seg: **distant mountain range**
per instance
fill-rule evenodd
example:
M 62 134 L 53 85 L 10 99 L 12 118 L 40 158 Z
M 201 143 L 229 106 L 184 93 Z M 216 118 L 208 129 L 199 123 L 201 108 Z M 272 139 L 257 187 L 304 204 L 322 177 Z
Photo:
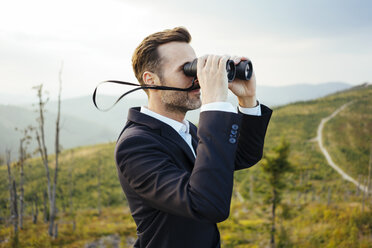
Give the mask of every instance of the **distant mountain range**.
M 314 99 L 328 95 L 336 92 L 345 90 L 352 87 L 352 85 L 346 83 L 338 82 L 329 82 L 315 85 L 307 84 L 303 84 L 283 86 L 276 86 L 278 87 L 270 86 L 257 86 L 257 95 L 260 100 L 265 104 L 271 107 L 277 106 L 299 101 L 305 101 Z
M 98 142 L 105 142 L 112 141 L 116 133 L 109 128 L 82 118 L 80 118 L 63 113 L 61 120 L 61 130 L 60 141 L 63 148 L 70 148 L 84 145 L 95 144 Z M 36 126 L 36 113 L 33 111 L 24 107 L 0 105 L 0 141 L 0 154 L 4 154 L 6 148 L 12 150 L 12 157 L 14 158 L 18 157 L 19 141 L 22 135 L 14 128 L 23 129 L 29 125 Z M 45 115 L 45 127 L 46 141 L 49 155 L 54 153 L 55 124 L 56 118 L 56 113 L 48 111 Z M 28 152 L 33 152 L 37 148 L 37 144 L 34 138 L 28 148 Z
M 106 142 L 115 140 L 126 122 L 128 109 L 134 106 L 147 105 L 147 99 L 130 97 L 122 99 L 113 109 L 107 112 L 98 111 L 93 105 L 91 95 L 62 100 L 61 110 L 62 116 L 61 143 L 63 148 L 69 148 L 86 145 Z M 271 107 L 288 104 L 292 102 L 309 100 L 317 98 L 333 93 L 351 88 L 350 84 L 334 82 L 315 85 L 303 84 L 277 87 L 269 86 L 257 86 L 257 96 L 260 102 Z M 15 131 L 15 127 L 24 128 L 29 125 L 37 126 L 35 108 L 31 103 L 26 104 L 28 98 L 12 96 L 12 99 L 23 99 L 17 106 L 7 105 L 0 105 L 0 154 L 4 154 L 5 148 L 12 149 L 14 158 L 16 157 L 19 145 L 20 133 Z M 47 144 L 49 153 L 53 153 L 54 149 L 54 145 L 55 125 L 57 104 L 54 100 L 46 104 L 47 113 L 45 117 L 46 121 L 46 130 Z M 110 106 L 117 98 L 109 96 L 98 96 L 98 102 L 99 106 Z M 197 123 L 199 115 L 199 109 L 188 113 L 186 118 L 192 122 Z M 30 144 L 29 152 L 36 149 L 36 141 Z M 236 105 L 237 101 L 230 95 L 230 102 Z M 3 103 L 7 99 L 0 95 Z

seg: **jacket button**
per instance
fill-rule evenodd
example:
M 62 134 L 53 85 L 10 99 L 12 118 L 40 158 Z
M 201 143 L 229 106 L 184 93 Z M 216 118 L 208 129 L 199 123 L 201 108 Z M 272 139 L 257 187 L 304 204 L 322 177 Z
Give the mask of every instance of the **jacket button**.
M 237 124 L 233 124 L 232 127 L 233 130 L 237 130 L 238 129 L 238 125 Z
M 231 130 L 231 134 L 236 135 L 237 134 L 237 130 Z
M 231 138 L 230 137 L 229 142 L 232 144 L 236 143 L 236 139 L 235 138 Z

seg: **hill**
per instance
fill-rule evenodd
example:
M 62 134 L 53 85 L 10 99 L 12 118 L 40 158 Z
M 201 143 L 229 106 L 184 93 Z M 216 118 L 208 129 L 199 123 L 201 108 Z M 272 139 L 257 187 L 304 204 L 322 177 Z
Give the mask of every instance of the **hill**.
M 112 109 L 108 112 L 101 112 L 96 109 L 92 103 L 92 96 L 86 96 L 75 98 L 67 99 L 63 101 L 63 110 L 67 114 L 109 127 L 113 130 L 118 133 L 121 129 L 126 120 L 128 110 L 130 107 L 137 106 L 147 105 L 147 99 L 145 93 L 134 96 L 128 96 L 123 99 Z M 318 98 L 323 96 L 350 88 L 351 85 L 339 82 L 332 82 L 314 85 L 306 84 L 301 84 L 275 87 L 273 86 L 269 86 L 257 85 L 257 94 L 260 101 L 271 107 L 290 103 L 301 100 L 303 101 Z M 97 102 L 100 107 L 108 107 L 112 105 L 117 98 L 112 96 L 98 95 L 97 98 Z M 199 113 L 199 109 L 188 113 L 186 118 L 194 123 L 198 123 Z M 51 101 L 48 107 L 51 112 L 56 109 L 56 102 Z M 236 105 L 237 103 L 234 97 L 230 94 L 229 101 Z
M 91 96 L 87 96 L 65 99 L 62 101 L 61 114 L 62 118 L 61 141 L 62 147 L 69 148 L 100 143 L 102 142 L 115 141 L 126 121 L 129 107 L 146 105 L 147 101 L 144 93 L 135 95 L 124 98 L 112 109 L 108 112 L 102 112 L 97 110 L 93 105 Z M 18 144 L 20 137 L 19 133 L 14 131 L 14 127 L 23 128 L 29 125 L 36 125 L 36 116 L 35 109 L 30 102 L 26 104 L 27 101 L 36 101 L 36 97 L 26 96 L 4 95 L 0 94 L 0 98 L 2 102 L 18 103 L 18 105 L 0 105 L 0 138 L 3 142 L 0 145 L 0 154 L 4 154 L 5 148 L 10 148 L 13 152 L 13 158 L 17 157 Z M 263 103 L 271 107 L 288 103 L 300 100 L 307 100 L 333 93 L 340 90 L 349 88 L 351 85 L 344 83 L 323 83 L 325 84 L 311 85 L 304 84 L 277 87 L 257 85 L 258 99 Z M 53 124 L 55 120 L 57 105 L 56 101 L 49 101 L 45 107 L 48 112 L 46 118 L 46 128 L 47 146 L 49 151 L 54 150 L 54 138 L 55 128 Z M 112 96 L 98 95 L 97 100 L 98 105 L 103 108 L 111 106 L 117 98 Z M 194 123 L 198 122 L 199 114 L 199 110 L 194 110 L 187 114 L 186 118 Z M 237 106 L 237 101 L 230 95 L 230 102 Z M 30 148 L 33 151 L 36 147 L 35 141 Z
M 66 149 L 78 146 L 93 144 L 97 142 L 114 141 L 117 134 L 108 127 L 95 123 L 93 123 L 75 116 L 64 114 L 61 118 L 61 129 L 60 138 L 62 147 Z M 36 118 L 38 114 L 29 109 L 16 106 L 9 106 L 0 105 L 0 141 L 0 154 L 4 154 L 5 149 L 10 149 L 12 152 L 12 158 L 18 158 L 19 141 L 21 137 L 21 133 L 15 130 L 15 127 L 22 129 L 30 125 L 35 126 L 37 125 Z M 55 126 L 56 114 L 50 111 L 45 114 L 45 128 L 46 140 L 48 151 L 54 151 Z M 31 153 L 37 149 L 37 143 L 33 140 L 27 151 Z
M 365 85 L 360 87 L 355 87 L 348 90 L 332 94 L 325 97 L 310 101 L 301 101 L 281 107 L 275 108 L 272 120 L 270 124 L 270 131 L 267 136 L 266 148 L 270 150 L 272 146 L 278 143 L 281 136 L 285 136 L 290 141 L 292 149 L 292 157 L 296 158 L 296 162 L 311 171 L 314 165 L 318 165 L 320 157 L 323 161 L 323 156 L 320 152 L 317 144 L 313 139 L 316 135 L 318 126 L 321 119 L 326 117 L 333 113 L 337 108 L 348 102 L 353 101 L 351 105 L 328 123 L 325 125 L 324 135 L 326 142 L 326 147 L 339 147 L 330 152 L 332 156 L 339 160 L 337 152 L 342 153 L 345 149 L 350 153 L 358 154 L 358 159 L 362 159 L 364 163 L 354 167 L 360 168 L 359 173 L 366 175 L 368 174 L 368 167 L 369 150 L 372 134 L 371 129 L 372 107 L 371 103 L 372 89 L 372 85 Z M 339 126 L 349 126 L 346 133 L 343 128 L 340 130 Z M 352 174 L 352 169 L 345 166 L 345 171 Z M 353 143 L 348 142 L 348 139 L 357 140 Z M 355 162 L 356 156 L 349 159 Z M 338 122 L 338 127 L 334 124 Z M 329 139 L 330 135 L 334 138 Z
M 328 151 L 332 157 L 335 163 L 354 178 L 365 184 L 364 180 L 367 179 L 368 173 L 368 167 L 370 158 L 369 153 L 372 157 L 372 93 L 371 86 L 364 85 L 357 91 L 348 91 L 347 95 L 351 103 L 348 107 L 328 122 L 324 130 L 325 144 Z M 336 95 L 331 97 L 338 97 Z
M 362 202 L 366 197 L 352 184 L 343 180 L 327 163 L 317 144 L 314 140 L 321 119 L 328 116 L 345 103 L 355 101 L 350 107 L 350 115 L 339 115 L 345 120 L 339 120 L 334 124 L 330 122 L 325 127 L 324 135 L 332 134 L 327 140 L 327 149 L 335 146 L 338 150 L 346 149 L 356 153 L 359 147 L 368 147 L 371 132 L 358 131 L 341 133 L 347 136 L 352 135 L 357 145 L 338 141 L 339 130 L 331 128 L 339 122 L 347 123 L 353 120 L 370 120 L 372 112 L 368 110 L 372 86 L 354 88 L 311 101 L 302 101 L 275 108 L 266 137 L 264 154 L 270 154 L 283 136 L 291 143 L 290 163 L 294 166 L 294 172 L 286 176 L 287 187 L 283 194 L 283 199 L 277 213 L 278 223 L 277 241 L 281 247 L 370 247 L 372 230 L 371 200 L 366 201 L 363 209 Z M 80 247 L 103 236 L 120 234 L 122 247 L 128 247 L 135 234 L 134 223 L 129 214 L 127 204 L 118 181 L 113 155 L 114 143 L 64 150 L 61 157 L 61 166 L 58 205 L 60 213 L 60 238 L 54 241 L 41 234 L 42 225 L 35 225 L 29 222 L 26 230 L 21 232 L 24 243 L 31 239 L 41 246 L 61 246 Z M 236 172 L 234 190 L 229 220 L 220 224 L 223 247 L 266 247 L 269 243 L 270 216 L 271 208 L 264 198 L 270 189 L 263 173 L 261 162 L 250 169 Z M 39 158 L 28 160 L 26 171 L 26 201 L 31 202 L 31 197 L 37 195 L 39 199 L 38 204 L 42 206 L 42 193 L 45 188 L 44 171 Z M 7 184 L 0 184 L 0 216 L 9 216 Z M 5 226 L 0 233 L 0 240 L 5 240 L 10 236 L 11 228 Z M 6 167 L 0 166 L 0 180 L 6 183 Z M 368 160 L 369 154 L 368 150 L 358 153 L 363 161 Z M 77 222 L 77 229 L 73 232 L 71 222 L 74 218 Z M 367 165 L 359 168 L 364 175 L 368 174 Z M 104 207 L 102 215 L 98 215 L 99 204 Z M 31 214 L 30 203 L 25 212 Z M 353 171 L 345 167 L 348 174 Z M 332 156 L 339 156 L 330 150 Z

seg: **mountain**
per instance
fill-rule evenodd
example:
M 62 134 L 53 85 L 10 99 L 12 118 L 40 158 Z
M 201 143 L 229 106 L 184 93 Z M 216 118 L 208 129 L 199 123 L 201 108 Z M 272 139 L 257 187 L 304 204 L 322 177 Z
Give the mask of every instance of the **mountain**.
M 113 141 L 116 133 L 111 130 L 107 127 L 73 116 L 64 113 L 61 119 L 61 123 L 60 142 L 63 148 L 69 148 L 101 142 Z M 29 109 L 16 106 L 5 105 L 0 105 L 0 141 L 0 154 L 4 153 L 6 148 L 12 150 L 12 157 L 14 158 L 18 157 L 19 141 L 21 137 L 21 133 L 15 130 L 16 126 L 19 129 L 23 129 L 30 125 L 35 126 L 37 125 L 36 118 L 38 114 Z M 49 111 L 45 115 L 45 132 L 47 148 L 49 153 L 54 153 L 55 124 L 56 118 L 56 114 Z M 29 144 L 28 152 L 33 152 L 37 147 L 35 140 Z
M 276 106 L 283 105 L 294 102 L 299 101 L 305 101 L 314 99 L 328 95 L 336 92 L 345 90 L 351 87 L 351 85 L 346 83 L 338 82 L 327 82 L 329 83 L 315 84 L 301 84 L 273 87 L 275 86 L 257 86 L 257 96 L 262 102 L 271 107 Z
M 75 98 L 65 99 L 62 104 L 62 113 L 77 117 L 96 123 L 103 125 L 113 130 L 114 132 L 119 133 L 126 121 L 128 109 L 135 106 L 147 105 L 147 99 L 144 97 L 134 97 L 128 96 L 122 99 L 117 105 L 107 112 L 102 112 L 96 109 L 93 104 L 91 95 Z M 339 91 L 347 89 L 351 87 L 351 85 L 344 83 L 327 83 L 323 84 L 315 85 L 306 84 L 276 87 L 268 86 L 257 86 L 257 98 L 266 105 L 271 107 L 291 103 L 289 102 L 304 101 L 320 97 Z M 102 96 L 97 96 L 97 105 L 103 108 L 109 107 L 116 101 L 117 97 L 101 95 Z M 197 124 L 199 117 L 199 110 L 195 110 L 187 113 L 186 118 L 192 122 Z M 53 113 L 56 108 L 56 102 L 51 101 L 47 106 L 47 109 Z M 235 105 L 237 105 L 237 100 L 230 92 L 229 97 L 229 101 Z
M 8 94 L 0 93 L 0 105 L 5 105 L 20 106 L 29 104 L 33 103 L 38 100 L 37 99 L 36 95 L 24 95 L 12 94 Z
M 146 97 L 130 96 L 124 98 L 113 108 L 107 112 L 102 112 L 96 109 L 92 101 L 92 96 L 83 96 L 62 100 L 61 113 L 62 118 L 61 139 L 61 143 L 64 148 L 68 148 L 97 143 L 116 140 L 119 134 L 126 122 L 129 107 L 147 105 Z M 1 98 L 1 101 L 6 101 L 19 102 L 18 106 L 8 105 L 0 105 L 0 138 L 3 142 L 0 145 L 0 154 L 4 154 L 5 146 L 17 152 L 20 135 L 13 130 L 16 127 L 22 128 L 28 125 L 36 125 L 35 119 L 37 114 L 32 112 L 37 108 L 30 103 L 25 104 L 33 97 L 18 97 L 13 95 Z M 350 88 L 350 85 L 343 83 L 327 83 L 316 85 L 308 85 L 304 84 L 278 87 L 266 86 L 257 85 L 257 96 L 260 102 L 271 107 L 297 101 L 302 101 L 319 97 L 345 89 Z M 48 113 L 45 119 L 47 123 L 47 139 L 48 149 L 50 152 L 54 151 L 54 138 L 55 128 L 53 124 L 56 118 L 57 101 L 49 101 L 45 107 Z M 97 95 L 97 104 L 104 109 L 112 105 L 117 98 L 113 96 Z M 194 110 L 187 113 L 186 118 L 192 122 L 197 124 L 199 117 L 199 110 Z M 228 100 L 237 106 L 237 99 L 230 94 Z M 36 147 L 36 144 L 31 144 L 32 151 Z
M 94 105 L 92 100 L 92 96 L 82 96 L 84 97 L 73 98 L 62 101 L 62 108 L 61 106 L 62 115 L 66 114 L 67 115 L 82 119 L 92 123 L 96 123 L 105 127 L 111 130 L 115 135 L 109 138 L 111 140 L 115 140 L 121 130 L 124 126 L 127 119 L 127 115 L 129 108 L 136 106 L 146 105 L 148 101 L 144 98 L 132 98 L 130 97 L 122 99 L 117 105 L 110 110 L 106 112 L 99 111 Z M 106 108 L 111 106 L 116 100 L 116 97 L 102 95 L 97 97 L 97 105 L 101 108 Z M 52 101 L 45 107 L 51 112 L 57 108 L 57 102 Z

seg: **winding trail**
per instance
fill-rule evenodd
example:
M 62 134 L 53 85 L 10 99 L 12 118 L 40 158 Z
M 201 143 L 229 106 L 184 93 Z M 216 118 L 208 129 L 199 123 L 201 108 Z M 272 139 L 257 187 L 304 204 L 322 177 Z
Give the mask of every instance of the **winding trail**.
M 348 106 L 353 103 L 352 101 L 343 105 L 332 113 L 331 115 L 327 117 L 322 119 L 319 126 L 318 127 L 316 140 L 318 141 L 319 146 L 327 161 L 329 165 L 339 173 L 345 180 L 349 181 L 354 184 L 361 190 L 367 193 L 368 193 L 368 191 L 367 187 L 363 185 L 344 172 L 341 168 L 334 163 L 331 157 L 323 145 L 322 140 L 322 133 L 325 123 L 332 119 L 333 118 L 341 111 Z

